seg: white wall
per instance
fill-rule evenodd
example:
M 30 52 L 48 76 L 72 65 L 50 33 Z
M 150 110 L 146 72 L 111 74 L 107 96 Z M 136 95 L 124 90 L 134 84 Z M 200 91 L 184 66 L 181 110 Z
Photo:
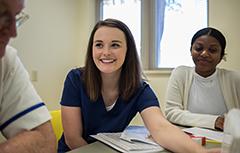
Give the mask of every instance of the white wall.
M 95 0 L 40 0 L 38 1 L 28 1 L 27 5 L 26 12 L 30 14 L 30 20 L 20 27 L 19 31 L 19 35 L 12 43 L 19 51 L 19 55 L 31 75 L 31 71 L 37 71 L 38 79 L 37 81 L 33 82 L 37 90 L 47 105 L 50 110 L 59 108 L 59 102 L 62 90 L 63 82 L 68 71 L 72 68 L 83 65 L 86 51 L 87 42 L 92 28 L 95 22 Z M 227 41 L 227 62 L 222 62 L 221 66 L 231 69 L 240 70 L 240 63 L 238 60 L 240 53 L 237 46 L 240 39 L 240 33 L 239 29 L 240 25 L 240 0 L 209 0 L 209 24 L 221 30 L 226 35 Z M 164 99 L 167 82 L 169 77 L 169 73 L 156 72 L 152 73 L 147 73 L 148 78 L 160 101 L 162 106 L 164 106 Z
M 88 29 L 91 22 L 91 20 L 82 20 L 83 18 L 87 19 L 90 14 L 87 10 L 86 3 L 90 3 L 87 0 L 83 6 L 83 1 L 79 0 L 39 0 L 35 1 L 28 1 L 25 11 L 30 15 L 30 19 L 19 28 L 18 32 L 19 36 L 12 41 L 12 45 L 19 50 L 19 55 L 30 74 L 31 75 L 33 71 L 37 71 L 37 81 L 32 81 L 38 92 L 46 103 L 49 109 L 57 109 L 62 90 L 63 82 L 67 73 L 70 69 L 83 64 L 84 55 L 85 49 L 82 45 L 86 42 L 89 31 Z
M 240 53 L 239 48 L 240 32 L 239 28 L 240 26 L 240 1 L 238 0 L 209 0 L 209 22 L 210 26 L 214 26 L 221 30 L 224 34 L 226 36 L 227 42 L 226 52 L 227 54 L 227 62 L 222 61 L 221 65 L 219 66 L 227 68 L 240 71 L 240 61 L 239 63 Z

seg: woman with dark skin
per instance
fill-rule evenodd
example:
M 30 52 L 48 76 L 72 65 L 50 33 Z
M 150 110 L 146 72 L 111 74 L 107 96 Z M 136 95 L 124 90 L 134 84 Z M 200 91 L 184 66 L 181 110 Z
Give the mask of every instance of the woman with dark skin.
M 225 54 L 226 40 L 222 33 L 216 29 L 209 27 L 199 30 L 193 37 L 191 43 L 191 54 L 195 67 L 179 66 L 173 71 L 169 80 L 167 91 L 166 116 L 170 122 L 186 126 L 194 126 L 208 128 L 212 129 L 223 130 L 224 120 L 224 114 L 233 108 L 240 108 L 240 100 L 238 95 L 240 95 L 240 73 L 216 67 L 221 61 Z

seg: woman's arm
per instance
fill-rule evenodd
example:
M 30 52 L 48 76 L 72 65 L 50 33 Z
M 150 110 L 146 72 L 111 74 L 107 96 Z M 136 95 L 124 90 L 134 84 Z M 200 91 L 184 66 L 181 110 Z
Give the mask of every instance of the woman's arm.
M 62 120 L 63 127 L 65 139 L 66 143 L 70 149 L 74 149 L 87 144 L 87 142 L 83 139 L 82 135 L 83 127 L 82 129 L 82 124 L 81 109 L 78 107 L 73 107 L 61 106 Z
M 161 112 L 160 108 L 156 107 L 151 107 L 144 109 L 141 113 L 141 115 L 146 126 L 150 132 L 150 133 L 155 141 L 163 147 L 174 152 L 183 153 L 205 153 L 208 151 L 207 150 L 198 144 L 191 140 L 191 138 L 177 127 L 173 125 L 165 119 Z M 217 152 L 221 150 L 214 150 L 213 152 L 217 153 Z

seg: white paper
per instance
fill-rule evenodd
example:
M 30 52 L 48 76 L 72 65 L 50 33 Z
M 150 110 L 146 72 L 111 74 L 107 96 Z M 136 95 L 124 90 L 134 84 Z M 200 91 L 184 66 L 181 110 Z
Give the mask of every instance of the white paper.
M 229 140 L 226 140 L 227 135 L 222 132 L 218 131 L 215 131 L 203 128 L 195 127 L 191 127 L 193 128 L 187 128 L 181 129 L 184 131 L 188 133 L 190 133 L 196 136 L 202 136 L 207 138 L 210 139 L 217 141 L 222 143 L 224 138 L 224 141 L 228 141 Z M 231 142 L 227 142 L 229 143 Z
M 148 130 L 143 126 L 128 126 L 122 133 L 120 138 L 130 142 L 135 141 L 139 141 L 145 143 L 151 144 L 153 145 L 158 145 L 156 146 L 160 145 L 158 144 L 148 137 L 150 136 L 150 135 Z
M 122 133 L 100 133 L 96 135 L 91 135 L 91 136 L 100 141 L 108 145 L 121 152 L 126 153 L 149 153 L 158 152 L 164 150 L 160 145 L 154 145 L 137 141 L 131 141 L 131 142 L 121 139 L 120 137 Z

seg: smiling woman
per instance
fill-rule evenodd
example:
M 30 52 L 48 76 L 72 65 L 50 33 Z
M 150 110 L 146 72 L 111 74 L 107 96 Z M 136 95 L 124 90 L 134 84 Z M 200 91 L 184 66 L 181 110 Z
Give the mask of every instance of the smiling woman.
M 220 63 L 222 59 L 225 54 L 226 41 L 224 36 L 214 28 L 206 28 L 197 32 L 193 37 L 191 43 L 191 55 L 196 67 L 195 70 L 197 73 L 203 77 L 207 77 L 211 75 L 215 72 L 216 68 L 216 66 Z
M 154 106 L 158 107 L 159 104 L 154 94 L 149 85 L 144 82 L 142 78 L 142 73 L 135 43 L 132 33 L 124 23 L 118 20 L 112 19 L 106 19 L 97 23 L 93 29 L 89 39 L 86 59 L 84 68 L 74 69 L 69 72 L 65 82 L 61 103 L 62 107 L 64 133 L 59 142 L 59 152 L 62 152 L 96 141 L 89 135 L 104 131 L 111 132 L 123 131 L 130 122 L 137 112 L 147 107 Z M 145 99 L 139 98 L 143 95 L 148 95 L 142 97 L 148 97 L 148 103 L 145 103 Z M 101 121 L 96 123 L 95 120 Z M 72 120 L 68 120 L 70 116 Z
M 218 29 L 207 27 L 196 32 L 192 38 L 191 45 L 191 52 L 192 58 L 195 64 L 195 67 L 179 66 L 171 74 L 167 89 L 166 114 L 168 120 L 176 124 L 179 124 L 185 126 L 195 126 L 219 130 L 223 130 L 224 118 L 224 114 L 233 108 L 240 108 L 240 100 L 238 95 L 240 94 L 240 73 L 221 68 L 217 68 L 217 66 L 221 61 L 225 54 L 226 41 L 224 36 Z
M 130 123 L 137 113 L 140 113 L 143 120 L 154 140 L 165 148 L 174 152 L 185 153 L 192 153 L 196 152 L 207 153 L 207 150 L 191 140 L 191 138 L 178 128 L 169 123 L 162 114 L 161 110 L 159 107 L 159 102 L 154 92 L 150 86 L 143 78 L 142 71 L 134 39 L 132 34 L 126 24 L 119 20 L 113 19 L 99 20 L 93 29 L 89 39 L 85 67 L 74 69 L 69 72 L 65 81 L 61 102 L 62 118 L 63 127 L 64 131 L 58 145 L 58 152 L 61 153 L 77 148 L 96 141 L 91 135 L 103 132 L 122 132 Z M 169 137 L 173 139 L 169 142 Z
M 93 58 L 94 62 L 99 70 L 102 72 L 102 75 L 107 75 L 107 74 L 115 72 L 119 74 L 121 70 L 121 67 L 124 62 L 127 50 L 127 46 L 125 38 L 125 34 L 120 30 L 116 28 L 108 27 L 100 27 L 96 32 L 94 36 L 93 53 Z

